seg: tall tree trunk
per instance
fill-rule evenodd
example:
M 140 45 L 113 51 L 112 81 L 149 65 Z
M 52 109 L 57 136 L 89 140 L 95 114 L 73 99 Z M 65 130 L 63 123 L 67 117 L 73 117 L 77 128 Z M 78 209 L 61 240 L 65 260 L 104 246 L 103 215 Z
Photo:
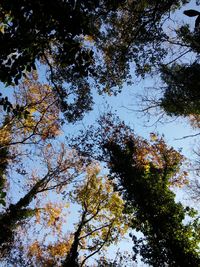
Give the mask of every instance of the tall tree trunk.
M 79 224 L 78 228 L 75 233 L 74 236 L 74 240 L 69 252 L 62 266 L 65 267 L 79 267 L 78 258 L 78 252 L 79 240 L 83 226 L 85 225 L 85 220 L 87 211 L 85 210 L 82 215 L 81 220 Z
M 14 239 L 14 230 L 15 230 L 17 226 L 17 222 L 21 221 L 27 217 L 31 215 L 31 209 L 26 208 L 31 202 L 34 197 L 38 192 L 42 185 L 43 186 L 48 181 L 51 176 L 52 175 L 47 174 L 44 178 L 37 182 L 28 193 L 15 204 L 11 204 L 5 213 L 1 214 L 0 215 L 0 255 L 3 255 L 9 251 L 11 247 L 13 239 Z

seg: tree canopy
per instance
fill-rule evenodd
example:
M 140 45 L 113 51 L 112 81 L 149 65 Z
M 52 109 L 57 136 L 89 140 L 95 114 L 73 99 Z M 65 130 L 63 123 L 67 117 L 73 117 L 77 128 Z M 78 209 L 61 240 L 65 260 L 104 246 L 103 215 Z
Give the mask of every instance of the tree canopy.
M 135 246 L 133 249 L 137 254 L 138 250 L 143 257 L 143 260 L 153 266 L 163 266 L 166 264 L 169 266 L 199 266 L 200 262 L 199 251 L 199 237 L 198 233 L 199 225 L 190 223 L 185 225 L 182 223 L 187 214 L 194 216 L 192 210 L 183 207 L 180 203 L 175 203 L 175 195 L 169 188 L 170 179 L 174 179 L 181 163 L 181 156 L 172 148 L 168 148 L 162 139 L 156 141 L 152 146 L 148 145 L 149 149 L 156 153 L 155 157 L 151 158 L 149 154 L 140 143 L 145 141 L 138 140 L 130 136 L 121 136 L 121 144 L 117 143 L 113 140 L 108 141 L 104 146 L 110 158 L 111 172 L 114 178 L 118 175 L 118 187 L 124 189 L 124 196 L 127 200 L 128 208 L 133 215 L 132 227 L 144 234 L 144 238 L 137 240 L 136 236 L 132 236 Z
M 44 64 L 53 87 L 59 97 L 61 106 L 68 120 L 72 121 L 82 118 L 83 114 L 92 108 L 92 102 L 91 89 L 96 87 L 99 92 L 115 93 L 120 90 L 122 85 L 130 76 L 130 63 L 134 62 L 135 73 L 142 76 L 161 60 L 166 53 L 162 46 L 162 40 L 165 35 L 162 26 L 169 13 L 188 1 L 139 1 L 60 1 L 33 1 L 2 1 L 0 9 L 1 28 L 0 33 L 0 61 L 1 67 L 0 80 L 8 85 L 17 84 L 27 72 L 37 68 L 37 62 Z M 8 104 L 4 97 L 1 103 Z
M 191 182 L 191 175 L 186 157 L 178 150 L 167 144 L 164 137 L 152 132 L 148 139 L 136 134 L 138 124 L 134 130 L 109 110 L 95 122 L 79 132 L 78 119 L 84 124 L 84 115 L 93 109 L 94 95 L 99 94 L 116 95 L 122 91 L 124 84 L 132 85 L 140 79 L 157 76 L 160 87 L 154 100 L 146 98 L 148 103 L 153 103 L 171 117 L 187 117 L 195 130 L 200 127 L 199 59 L 200 13 L 197 9 L 187 9 L 188 0 L 137 1 L 133 0 L 95 0 L 91 1 L 75 0 L 2 0 L 0 6 L 0 79 L 2 90 L 0 94 L 0 262 L 3 266 L 59 266 L 65 267 L 76 266 L 137 266 L 138 259 L 149 266 L 190 267 L 200 266 L 200 228 L 198 211 L 176 199 L 176 192 L 191 183 L 196 201 L 199 199 L 199 162 L 189 166 L 195 170 L 196 180 Z M 181 22 L 178 26 L 173 20 L 180 10 L 185 18 L 190 17 L 195 26 Z M 129 233 L 130 242 L 127 251 L 121 248 L 120 241 L 126 240 Z M 119 248 L 110 256 L 108 251 L 111 247 Z

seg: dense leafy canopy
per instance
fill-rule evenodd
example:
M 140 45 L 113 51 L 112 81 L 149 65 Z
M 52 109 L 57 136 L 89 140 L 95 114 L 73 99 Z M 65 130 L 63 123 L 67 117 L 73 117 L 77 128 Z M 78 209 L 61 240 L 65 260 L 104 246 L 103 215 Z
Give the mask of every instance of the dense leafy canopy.
M 169 66 L 165 66 L 161 68 L 161 74 L 163 80 L 167 85 L 164 91 L 164 95 L 161 99 L 160 107 L 169 115 L 182 116 L 191 116 L 195 115 L 197 120 L 199 115 L 200 105 L 199 98 L 200 100 L 199 91 L 199 82 L 200 68 L 198 59 L 200 50 L 199 41 L 200 41 L 199 12 L 195 10 L 186 10 L 184 14 L 191 17 L 197 16 L 195 23 L 195 28 L 191 30 L 188 24 L 181 27 L 177 30 L 177 35 L 178 43 L 183 47 L 188 49 L 186 53 L 190 53 L 189 57 L 193 56 L 190 61 L 186 63 L 182 62 L 175 63 Z
M 128 223 L 127 216 L 123 214 L 124 208 L 124 203 L 118 193 L 113 191 L 113 186 L 107 177 L 99 177 L 98 174 L 100 170 L 98 166 L 92 165 L 87 168 L 87 178 L 84 185 L 79 187 L 75 192 L 73 199 L 77 201 L 77 203 L 81 204 L 82 209 L 81 214 L 81 218 L 74 236 L 73 243 L 65 260 L 63 266 L 82 266 L 89 258 L 97 253 L 104 248 L 117 241 L 125 234 L 128 228 Z M 80 263 L 78 250 L 87 250 L 91 253 L 86 256 L 84 260 Z
M 178 116 L 179 115 L 186 116 L 194 114 L 199 116 L 200 112 L 200 94 L 199 89 L 200 83 L 199 78 L 200 70 L 200 66 L 198 63 L 194 63 L 191 65 L 175 65 L 169 68 L 163 69 L 162 78 L 166 82 L 167 86 L 164 93 L 163 97 L 161 100 L 161 105 L 169 115 L 174 115 Z
M 24 1 L 2 1 L 0 8 L 0 62 L 1 66 L 0 75 L 0 80 L 8 85 L 13 83 L 17 84 L 22 77 L 32 69 L 36 69 L 37 61 L 43 63 L 48 71 L 48 77 L 60 99 L 61 106 L 68 120 L 72 121 L 82 118 L 84 112 L 90 110 L 92 106 L 91 89 L 93 82 L 100 92 L 116 92 L 116 87 L 120 88 L 122 84 L 130 75 L 130 63 L 134 63 L 137 74 L 142 75 L 147 72 L 163 58 L 165 51 L 162 47 L 162 39 L 165 35 L 162 29 L 162 25 L 169 13 L 188 1 L 169 0 L 157 1 L 104 1 L 100 0 L 90 1 L 48 1 L 34 0 Z M 3 102 L 7 101 L 2 97 Z
M 143 261 L 153 266 L 163 266 L 167 264 L 170 266 L 199 266 L 200 262 L 199 253 L 199 227 L 198 218 L 195 218 L 195 211 L 189 207 L 185 208 L 181 203 L 176 203 L 175 198 L 175 194 L 171 191 L 171 187 L 177 186 L 181 186 L 188 182 L 187 177 L 187 172 L 181 170 L 184 163 L 184 157 L 172 147 L 168 147 L 164 140 L 152 133 L 151 142 L 135 136 L 134 132 L 122 122 L 117 119 L 113 119 L 112 114 L 106 114 L 99 122 L 99 127 L 89 129 L 83 137 L 82 133 L 75 142 L 77 149 L 91 157 L 96 157 L 107 162 L 110 172 L 110 178 L 114 181 L 116 191 L 121 192 L 126 204 L 126 212 L 132 215 L 132 228 L 143 233 L 144 237 L 137 239 L 137 236 L 130 234 L 134 242 L 133 251 L 142 255 Z M 189 224 L 184 223 L 185 218 L 191 216 Z
M 170 179 L 176 176 L 177 171 L 180 167 L 181 162 L 181 158 L 179 154 L 171 148 L 168 148 L 162 139 L 156 141 L 154 145 L 148 145 L 149 149 L 158 150 L 158 155 L 154 158 L 150 157 L 149 152 L 144 156 L 144 152 L 145 146 L 140 143 L 145 141 L 137 140 L 132 136 L 121 136 L 121 143 L 116 142 L 114 138 L 109 141 L 104 146 L 110 159 L 110 163 L 111 173 L 115 179 L 118 175 L 117 186 L 123 189 L 125 199 L 127 200 L 129 212 L 133 212 L 133 218 L 132 227 L 144 234 L 144 239 L 137 240 L 135 236 L 132 237 L 135 242 L 134 252 L 140 251 L 144 261 L 154 266 L 163 266 L 166 264 L 169 266 L 199 266 L 200 262 L 198 242 L 199 242 L 199 235 L 195 235 L 195 226 L 191 224 L 186 225 L 182 224 L 187 212 L 181 204 L 175 202 L 175 195 L 168 187 Z M 192 213 L 189 208 L 187 213 L 192 215 Z M 141 159 L 143 156 L 143 162 Z
M 96 0 L 92 1 L 74 0 L 2 0 L 0 6 L 0 80 L 3 85 L 13 87 L 13 94 L 9 97 L 0 93 L 0 226 L 0 254 L 2 266 L 90 266 L 90 260 L 94 255 L 97 266 L 136 266 L 138 253 L 144 263 L 157 267 L 200 267 L 199 247 L 200 237 L 200 228 L 198 216 L 195 210 L 175 201 L 176 196 L 172 189 L 187 185 L 189 181 L 188 172 L 184 169 L 185 158 L 173 148 L 168 146 L 163 138 L 152 133 L 149 141 L 136 136 L 130 127 L 109 113 L 99 119 L 98 123 L 81 132 L 79 137 L 64 139 L 62 126 L 69 131 L 65 122 L 75 122 L 83 118 L 84 113 L 92 109 L 94 89 L 99 93 L 116 94 L 121 91 L 124 82 L 133 83 L 136 77 L 144 78 L 146 74 L 159 73 L 164 86 L 157 105 L 169 115 L 189 117 L 191 123 L 194 128 L 200 128 L 199 57 L 200 47 L 199 10 L 185 10 L 184 14 L 195 19 L 194 30 L 188 25 L 179 26 L 170 36 L 167 31 L 171 18 L 171 14 L 190 1 L 184 0 L 141 1 L 129 0 Z M 115 260 L 106 255 L 109 245 L 117 244 L 129 230 L 133 244 L 133 253 L 117 251 Z M 74 226 L 67 232 L 69 212 L 78 209 Z M 100 168 L 101 163 L 106 164 L 110 174 L 105 176 L 105 170 Z M 189 52 L 193 60 L 179 60 Z M 172 43 L 176 47 L 171 61 L 170 54 Z M 134 231 L 139 231 L 140 239 Z

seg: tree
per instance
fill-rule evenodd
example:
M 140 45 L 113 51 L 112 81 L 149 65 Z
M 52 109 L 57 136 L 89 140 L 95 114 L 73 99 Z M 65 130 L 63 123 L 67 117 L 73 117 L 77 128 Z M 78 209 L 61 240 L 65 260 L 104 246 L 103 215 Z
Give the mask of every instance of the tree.
M 187 117 L 194 128 L 199 128 L 199 92 L 198 88 L 199 84 L 199 59 L 200 45 L 199 47 L 200 39 L 199 21 L 200 21 L 199 11 L 195 10 L 184 10 L 184 15 L 191 17 L 195 17 L 197 16 L 194 29 L 191 28 L 191 25 L 187 24 L 180 25 L 180 22 L 172 19 L 176 27 L 170 26 L 170 31 L 165 31 L 161 39 L 160 46 L 165 48 L 167 57 L 161 57 L 162 53 L 158 52 L 159 55 L 155 64 L 157 68 L 152 68 L 152 64 L 147 61 L 147 65 L 142 65 L 144 72 L 146 71 L 152 74 L 152 78 L 156 72 L 160 78 L 160 83 L 154 87 L 149 87 L 147 91 L 142 94 L 140 103 L 141 107 L 139 110 L 145 115 L 149 116 L 154 115 L 158 116 L 157 122 L 162 120 L 164 116 L 167 122 L 167 118 L 164 115 L 180 117 L 180 116 Z M 153 89 L 157 89 L 154 96 Z M 146 56 L 142 55 L 142 60 Z
M 200 200 L 200 184 L 199 180 L 200 174 L 200 152 L 199 147 L 198 147 L 194 149 L 193 153 L 195 154 L 196 158 L 192 166 L 193 170 L 193 176 L 190 182 L 187 187 L 187 193 L 189 193 L 189 196 L 191 200 L 198 204 Z
M 108 257 L 104 256 L 97 260 L 97 267 L 131 267 L 131 266 L 134 267 L 140 266 L 142 265 L 137 265 L 136 261 L 135 263 L 133 262 L 134 256 L 126 251 L 122 252 L 119 249 L 116 254 L 114 259 L 108 259 Z
M 144 261 L 155 266 L 199 266 L 199 223 L 194 210 L 175 202 L 175 195 L 170 188 L 174 186 L 182 186 L 188 182 L 187 173 L 181 170 L 184 159 L 178 152 L 166 145 L 164 139 L 152 134 L 150 142 L 137 137 L 125 124 L 120 122 L 116 127 L 109 117 L 104 119 L 104 126 L 86 137 L 82 136 L 84 152 L 81 156 L 74 149 L 70 150 L 63 144 L 59 146 L 57 140 L 63 121 L 60 116 L 61 110 L 68 122 L 75 122 L 83 117 L 84 113 L 92 109 L 92 92 L 94 88 L 100 93 L 116 94 L 122 87 L 123 82 L 131 82 L 130 67 L 134 66 L 134 74 L 143 77 L 157 69 L 166 85 L 165 91 L 158 104 L 170 115 L 188 116 L 194 127 L 199 127 L 199 104 L 198 81 L 199 65 L 197 60 L 189 64 L 179 62 L 176 58 L 166 65 L 165 58 L 169 54 L 164 42 L 170 39 L 165 32 L 165 24 L 171 13 L 189 1 L 168 0 L 156 1 L 100 1 L 64 0 L 46 1 L 37 0 L 19 1 L 3 0 L 0 7 L 0 80 L 6 85 L 15 86 L 12 105 L 6 96 L 0 95 L 0 105 L 2 109 L 0 135 L 0 202 L 1 206 L 0 215 L 0 247 L 2 255 L 10 259 L 11 264 L 49 266 L 53 265 L 74 266 L 84 265 L 88 259 L 119 239 L 127 229 L 127 216 L 132 218 L 131 227 L 143 233 L 144 238 L 138 240 L 132 233 L 135 254 L 140 253 Z M 61 205 L 66 199 L 76 178 L 79 182 L 70 197 L 81 206 L 80 215 L 74 232 L 69 235 L 62 235 L 61 229 L 64 224 L 64 214 Z M 187 25 L 176 31 L 176 43 L 194 53 L 199 54 L 199 13 L 190 10 L 184 13 L 189 16 L 198 15 L 194 32 L 190 31 Z M 95 167 L 88 168 L 83 182 L 80 180 L 90 159 L 95 156 L 100 160 L 107 161 L 111 173 L 109 177 L 101 177 Z M 30 227 L 36 234 L 38 224 L 45 229 L 43 237 L 37 236 L 29 250 L 25 240 L 30 244 L 32 240 L 27 233 L 20 239 L 20 231 Z M 39 65 L 46 74 L 45 81 L 39 82 L 35 69 Z M 21 182 L 20 193 L 14 194 L 13 186 Z M 99 264 L 110 264 L 108 259 L 99 260 Z M 49 201 L 48 196 L 56 198 L 55 204 Z M 51 233 L 55 242 L 50 243 Z M 15 263 L 15 255 L 20 260 Z M 183 223 L 185 218 L 191 221 Z M 96 138 L 98 147 L 93 142 Z M 93 153 L 93 149 L 97 149 L 97 153 Z M 189 74 L 190 80 L 185 78 Z M 126 208 L 124 215 L 124 203 Z
M 1 116 L 0 141 L 0 149 L 1 153 L 0 166 L 0 204 L 8 208 L 5 213 L 1 211 L 1 225 L 2 231 L 0 239 L 1 244 L 6 243 L 11 238 L 13 231 L 10 229 L 15 227 L 16 222 L 21 220 L 29 214 L 32 214 L 30 209 L 24 209 L 24 207 L 28 206 L 37 192 L 37 190 L 49 179 L 46 175 L 47 180 L 38 181 L 28 193 L 16 204 L 8 204 L 6 200 L 6 195 L 8 190 L 9 179 L 7 179 L 8 172 L 7 169 L 11 167 L 12 171 L 16 168 L 16 172 L 19 174 L 25 175 L 27 171 L 20 169 L 20 165 L 24 165 L 23 161 L 26 157 L 21 155 L 31 153 L 31 148 L 27 149 L 26 144 L 35 145 L 39 144 L 43 147 L 47 141 L 59 134 L 60 123 L 59 118 L 59 111 L 56 104 L 57 100 L 54 94 L 49 86 L 41 84 L 37 81 L 37 73 L 33 73 L 29 77 L 22 82 L 19 87 L 15 88 L 13 108 L 8 113 L 2 111 Z M 22 104 L 26 113 L 22 113 L 18 108 Z
M 106 162 L 110 171 L 110 177 L 113 181 L 118 192 L 121 192 L 126 205 L 126 212 L 132 215 L 132 228 L 143 233 L 144 238 L 139 239 L 134 235 L 131 236 L 135 244 L 133 249 L 136 254 L 139 252 L 144 262 L 154 266 L 162 266 L 166 265 L 173 266 L 199 266 L 200 262 L 199 253 L 199 223 L 194 210 L 175 202 L 175 195 L 170 188 L 173 186 L 181 186 L 187 183 L 187 174 L 182 168 L 184 161 L 184 157 L 172 147 L 168 147 L 162 137 L 160 138 L 153 134 L 150 142 L 136 136 L 132 130 L 119 120 L 114 120 L 110 114 L 106 114 L 100 121 L 101 125 L 96 130 L 92 129 L 88 130 L 85 136 L 78 137 L 78 144 L 82 144 L 75 147 L 90 157 L 96 157 Z M 189 223 L 183 223 L 184 219 L 190 217 Z
M 43 83 L 39 83 L 37 75 L 35 71 L 26 78 L 15 89 L 13 97 L 13 105 L 14 109 L 22 105 L 27 112 L 25 117 L 23 113 L 14 114 L 13 110 L 1 113 L 1 121 L 2 125 L 0 131 L 1 168 L 0 185 L 0 202 L 2 205 L 0 212 L 0 223 L 1 227 L 0 242 L 1 254 L 6 255 L 10 250 L 13 244 L 14 237 L 19 225 L 24 224 L 26 220 L 33 216 L 39 207 L 39 203 L 33 208 L 33 203 L 36 196 L 40 193 L 42 201 L 42 192 L 46 192 L 52 190 L 61 190 L 68 184 L 81 172 L 84 165 L 84 160 L 78 157 L 75 151 L 69 151 L 64 144 L 54 140 L 60 133 L 61 122 L 59 116 L 58 100 L 49 85 Z M 17 197 L 13 196 L 12 191 L 13 184 L 21 189 Z M 29 165 L 31 160 L 33 154 L 34 165 Z M 34 170 L 35 164 L 42 167 Z
M 189 52 L 194 58 L 189 62 L 187 62 L 187 58 L 181 61 L 177 60 L 172 61 L 174 64 L 165 65 L 161 66 L 160 70 L 161 72 L 161 77 L 166 86 L 163 95 L 159 101 L 160 106 L 168 115 L 173 116 L 182 116 L 191 118 L 191 124 L 198 126 L 200 105 L 199 100 L 200 97 L 198 88 L 199 84 L 199 79 L 200 67 L 198 62 L 198 58 L 200 50 L 199 42 L 200 38 L 199 23 L 199 12 L 194 10 L 185 10 L 184 14 L 191 17 L 198 16 L 196 20 L 195 27 L 194 31 L 191 30 L 189 25 L 185 25 L 180 27 L 176 32 L 176 42 L 180 47 L 187 48 L 187 51 L 182 54 L 182 56 Z M 177 58 L 180 59 L 181 55 Z
M 5 211 L 0 213 L 0 225 L 2 230 L 0 236 L 0 245 L 1 255 L 5 257 L 7 253 L 9 253 L 12 247 L 14 238 L 15 231 L 17 230 L 18 226 L 24 223 L 24 220 L 34 215 L 39 212 L 39 201 L 37 201 L 35 208 L 30 208 L 30 205 L 36 197 L 37 194 L 41 194 L 47 191 L 57 189 L 59 193 L 73 180 L 83 171 L 83 160 L 77 157 L 74 153 L 70 153 L 62 144 L 60 151 L 58 149 L 57 151 L 50 146 L 46 147 L 46 150 L 43 155 L 46 159 L 44 160 L 45 164 L 43 164 L 42 169 L 46 169 L 47 173 L 42 177 L 42 172 L 35 177 L 33 173 L 31 177 L 27 177 L 30 179 L 29 184 L 30 189 L 28 191 L 24 190 L 24 196 L 19 199 L 16 203 L 10 203 L 8 207 Z
M 79 224 L 78 222 L 77 228 L 74 234 L 74 239 L 69 252 L 62 266 L 78 266 L 78 251 L 82 250 L 86 250 L 90 253 L 83 256 L 85 257 L 80 264 L 80 266 L 84 266 L 85 262 L 92 256 L 99 252 L 106 247 L 113 243 L 117 243 L 120 238 L 125 234 L 128 228 L 128 219 L 124 213 L 123 215 L 124 205 L 123 201 L 120 197 L 119 194 L 113 191 L 112 183 L 108 179 L 106 176 L 102 177 L 98 175 L 100 170 L 98 166 L 92 165 L 87 168 L 87 176 L 83 185 L 78 187 L 73 198 L 79 205 L 80 203 L 82 209 Z
M 23 164 L 24 157 L 21 155 L 32 153 L 32 148 L 26 145 L 35 146 L 42 146 L 48 143 L 49 140 L 60 134 L 61 122 L 59 116 L 58 101 L 51 89 L 47 84 L 38 83 L 38 77 L 35 71 L 29 77 L 23 80 L 18 87 L 15 88 L 13 99 L 12 109 L 8 112 L 1 110 L 0 142 L 0 149 L 1 153 L 0 166 L 1 170 L 0 179 L 0 203 L 6 206 L 5 198 L 6 196 L 6 184 L 9 183 L 6 178 L 7 170 L 10 167 L 16 168 L 18 173 L 25 171 L 20 169 L 20 164 Z M 19 106 L 24 106 L 22 111 Z M 19 167 L 16 167 L 17 163 Z
M 127 215 L 123 213 L 124 209 L 124 203 L 118 193 L 113 191 L 113 186 L 106 176 L 99 176 L 100 168 L 96 163 L 91 163 L 86 170 L 86 176 L 80 185 L 76 186 L 75 190 L 70 192 L 70 199 L 73 203 L 78 204 L 80 208 L 79 213 L 74 231 L 70 230 L 67 237 L 65 233 L 57 235 L 56 241 L 52 243 L 40 242 L 36 241 L 29 247 L 28 257 L 33 259 L 32 263 L 35 266 L 47 266 L 50 264 L 58 266 L 85 266 L 87 260 L 91 257 L 105 250 L 112 244 L 116 244 L 123 236 L 127 232 L 129 220 Z M 57 217 L 57 213 L 53 216 Z
M 2 140 L 2 147 L 8 147 L 15 146 L 18 144 L 38 144 L 45 141 L 55 137 L 60 134 L 61 123 L 60 116 L 60 111 L 58 105 L 58 100 L 55 94 L 52 89 L 48 84 L 39 82 L 37 73 L 33 72 L 27 78 L 23 79 L 19 86 L 14 88 L 13 101 L 13 107 L 15 111 L 18 107 L 22 106 L 25 112 L 25 116 L 23 112 L 17 114 L 12 109 L 9 113 L 5 112 L 2 112 L 2 121 L 4 121 L 1 127 L 0 136 Z M 10 138 L 8 143 L 8 137 Z
M 199 98 L 200 100 L 199 87 L 199 80 L 200 66 L 198 63 L 194 63 L 190 65 L 180 65 L 176 64 L 168 68 L 163 68 L 162 73 L 162 77 L 163 81 L 167 84 L 163 97 L 161 98 L 161 102 L 160 106 L 165 110 L 168 115 L 183 116 L 196 115 L 197 117 L 200 113 L 200 103 Z
M 6 194 L 5 190 L 6 184 L 6 175 L 9 162 L 10 154 L 9 149 L 6 147 L 2 147 L 3 145 L 6 141 L 7 139 L 7 142 L 11 140 L 10 139 L 9 132 L 8 134 L 5 130 L 3 133 L 3 137 L 1 134 L 0 139 L 0 205 L 6 206 L 5 200 Z M 6 133 L 7 135 L 7 136 L 5 135 Z
M 8 164 L 9 152 L 7 148 L 5 148 L 1 150 L 0 163 L 0 204 L 4 206 L 6 205 L 5 200 L 6 194 L 5 189 L 6 179 L 5 177 L 7 169 Z
M 120 88 L 129 75 L 130 62 L 134 62 L 137 74 L 142 75 L 147 72 L 163 58 L 166 52 L 162 47 L 162 39 L 165 35 L 162 26 L 169 13 L 187 2 L 186 0 L 180 1 L 176 0 L 150 1 L 137 2 L 133 1 L 65 1 L 33 1 L 3 1 L 0 10 L 1 25 L 0 30 L 0 61 L 1 67 L 0 80 L 6 84 L 18 83 L 22 76 L 27 74 L 31 69 L 35 69 L 37 60 L 45 65 L 48 71 L 48 76 L 59 98 L 62 109 L 69 121 L 75 121 L 83 116 L 84 112 L 89 111 L 92 106 L 91 88 L 93 82 L 100 92 L 116 93 L 115 87 Z M 8 100 L 2 97 L 2 103 L 9 106 Z
M 1 187 L 1 191 L 6 183 L 6 168 L 13 163 L 18 161 L 18 165 L 22 162 L 21 155 L 25 153 L 27 154 L 31 152 L 31 147 L 27 148 L 27 145 L 43 145 L 56 136 L 60 134 L 61 122 L 59 116 L 58 101 L 51 89 L 47 84 L 39 83 L 37 74 L 34 71 L 28 78 L 24 79 L 20 85 L 14 89 L 12 109 L 8 112 L 1 110 L 0 144 L 1 158 L 0 164 L 1 170 Z M 6 192 L 2 191 L 1 201 L 5 206 L 5 202 L 4 200 Z M 22 111 L 19 106 L 24 106 Z M 20 171 L 20 167 L 16 169 Z
M 172 148 L 167 147 L 162 139 L 155 142 L 155 145 L 149 147 L 157 146 L 159 149 L 158 159 L 145 156 L 142 162 L 140 158 L 143 153 L 143 146 L 146 142 L 131 136 L 121 136 L 121 142 L 117 144 L 115 138 L 111 139 L 105 144 L 106 152 L 109 157 L 110 169 L 113 176 L 117 175 L 118 188 L 124 189 L 124 197 L 127 202 L 129 211 L 134 214 L 135 218 L 132 224 L 133 229 L 140 230 L 144 235 L 144 239 L 137 240 L 136 236 L 132 236 L 135 245 L 134 249 L 136 253 L 140 251 L 144 261 L 154 266 L 164 266 L 166 263 L 169 266 L 200 266 L 199 249 L 199 237 L 198 233 L 199 225 L 194 219 L 194 226 L 192 223 L 184 224 L 183 221 L 186 215 L 194 216 L 193 211 L 188 208 L 184 209 L 181 203 L 175 203 L 175 194 L 169 188 L 169 181 L 178 173 L 182 161 L 180 154 Z

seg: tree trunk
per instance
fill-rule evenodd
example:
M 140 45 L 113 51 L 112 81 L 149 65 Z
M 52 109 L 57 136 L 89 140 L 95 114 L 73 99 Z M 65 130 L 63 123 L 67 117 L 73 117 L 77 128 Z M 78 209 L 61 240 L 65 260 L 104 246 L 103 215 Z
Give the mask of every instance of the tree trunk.
M 24 219 L 28 216 L 30 216 L 30 212 L 31 210 L 26 208 L 31 202 L 34 197 L 38 192 L 41 186 L 43 186 L 47 181 L 49 177 L 49 174 L 44 177 L 44 178 L 37 182 L 29 192 L 15 204 L 11 204 L 5 213 L 1 214 L 0 215 L 0 255 L 5 255 L 3 254 L 8 253 L 11 248 L 12 243 L 14 238 L 14 230 L 16 229 L 18 221 L 22 221 Z
M 80 235 L 83 227 L 85 223 L 86 211 L 84 211 L 82 215 L 81 220 L 79 224 L 78 228 L 75 233 L 74 236 L 74 240 L 69 252 L 62 266 L 65 267 L 79 267 L 78 258 L 78 248 Z

